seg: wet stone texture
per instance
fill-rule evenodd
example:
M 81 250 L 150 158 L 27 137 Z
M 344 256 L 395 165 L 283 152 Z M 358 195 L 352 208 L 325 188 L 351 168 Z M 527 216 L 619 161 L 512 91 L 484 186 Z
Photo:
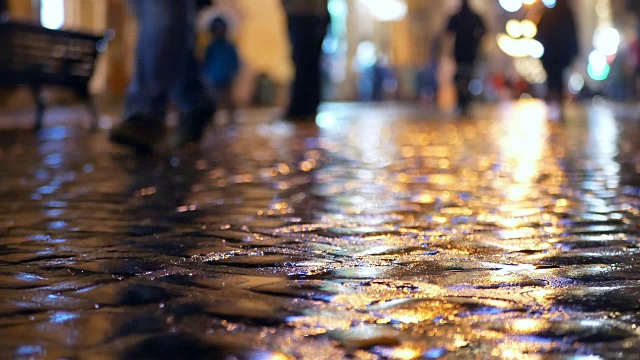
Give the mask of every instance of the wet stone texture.
M 571 109 L 564 124 L 546 122 L 542 104 L 527 101 L 511 106 L 482 108 L 476 120 L 433 119 L 420 108 L 353 108 L 335 105 L 318 118 L 319 130 L 269 122 L 257 115 L 245 116 L 236 134 L 228 137 L 221 129 L 211 130 L 199 153 L 183 154 L 164 149 L 154 156 L 134 156 L 107 143 L 105 131 L 91 134 L 73 125 L 51 124 L 36 136 L 27 132 L 0 132 L 0 359 L 138 359 L 377 359 L 632 359 L 640 357 L 640 238 L 639 123 L 601 107 Z

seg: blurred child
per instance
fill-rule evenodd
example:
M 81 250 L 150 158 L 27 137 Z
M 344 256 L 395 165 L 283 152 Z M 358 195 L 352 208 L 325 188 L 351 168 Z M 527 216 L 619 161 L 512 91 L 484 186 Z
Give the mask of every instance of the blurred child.
M 220 107 L 228 110 L 228 123 L 232 125 L 235 121 L 235 105 L 232 94 L 233 83 L 239 71 L 240 65 L 238 54 L 235 46 L 229 41 L 227 36 L 228 28 L 227 22 L 221 17 L 216 17 L 211 22 L 209 28 L 212 37 L 212 41 L 206 50 L 202 66 L 205 80 L 211 87 L 216 101 Z

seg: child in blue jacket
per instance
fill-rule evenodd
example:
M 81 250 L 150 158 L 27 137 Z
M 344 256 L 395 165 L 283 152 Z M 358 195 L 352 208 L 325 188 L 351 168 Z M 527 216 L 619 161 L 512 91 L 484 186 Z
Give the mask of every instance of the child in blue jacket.
M 228 39 L 227 34 L 228 26 L 226 21 L 220 17 L 216 17 L 211 23 L 209 27 L 212 37 L 212 41 L 206 51 L 202 66 L 205 79 L 211 87 L 215 98 L 220 107 L 228 110 L 228 119 L 230 124 L 234 123 L 234 119 L 235 105 L 232 94 L 232 87 L 240 67 L 240 62 L 236 48 Z

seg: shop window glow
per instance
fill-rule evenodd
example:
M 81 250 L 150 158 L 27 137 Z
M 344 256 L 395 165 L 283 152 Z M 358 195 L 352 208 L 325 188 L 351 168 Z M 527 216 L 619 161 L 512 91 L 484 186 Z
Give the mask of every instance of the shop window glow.
M 40 14 L 41 18 L 41 23 L 43 27 L 50 29 L 60 29 L 64 24 L 65 19 L 64 14 L 64 0 L 41 0 Z
M 406 2 L 403 0 L 360 0 L 365 3 L 374 17 L 381 21 L 397 21 L 402 20 L 406 16 L 408 9 Z

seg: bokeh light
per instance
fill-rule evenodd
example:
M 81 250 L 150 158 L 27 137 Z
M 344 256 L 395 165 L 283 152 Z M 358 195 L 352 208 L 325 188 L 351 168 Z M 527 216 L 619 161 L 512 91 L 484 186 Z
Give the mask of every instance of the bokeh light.
M 544 69 L 540 60 L 535 58 L 527 57 L 523 57 L 514 59 L 514 66 L 519 75 L 523 77 L 528 82 L 534 84 L 541 84 L 545 82 L 547 78 L 546 72 Z
M 507 34 L 513 38 L 517 38 L 521 37 L 523 33 L 521 24 L 518 20 L 514 19 L 510 19 L 506 24 L 506 30 Z
M 590 77 L 595 80 L 600 81 L 605 80 L 608 76 L 610 71 L 610 67 L 607 62 L 606 55 L 602 51 L 598 50 L 593 50 L 590 54 L 588 60 L 588 64 L 587 71 Z
M 505 11 L 510 12 L 515 12 L 519 10 L 520 10 L 523 5 L 523 1 L 521 0 L 499 0 L 500 5 Z
M 533 38 L 536 36 L 537 32 L 537 26 L 533 21 L 526 19 L 520 22 L 520 26 L 522 33 L 523 36 L 527 38 Z
M 596 50 L 601 51 L 604 55 L 609 56 L 613 55 L 617 53 L 620 42 L 620 34 L 616 29 L 609 27 L 600 28 L 595 31 L 593 39 L 593 44 Z
M 578 94 L 583 89 L 585 84 L 585 80 L 583 76 L 581 74 L 577 73 L 573 73 L 570 77 L 568 84 L 569 91 L 573 94 Z
M 64 7 L 64 0 L 42 0 L 41 5 L 40 13 L 41 19 L 41 23 L 43 27 L 56 30 L 61 28 L 64 24 L 65 20 Z
M 502 33 L 497 35 L 497 42 L 499 47 L 503 52 L 512 57 L 525 57 L 529 56 L 537 59 L 541 58 L 544 53 L 544 46 L 536 40 L 532 39 L 515 39 L 506 34 Z
M 365 3 L 374 17 L 381 21 L 397 21 L 402 20 L 406 16 L 408 9 L 406 2 L 402 0 L 360 0 Z

